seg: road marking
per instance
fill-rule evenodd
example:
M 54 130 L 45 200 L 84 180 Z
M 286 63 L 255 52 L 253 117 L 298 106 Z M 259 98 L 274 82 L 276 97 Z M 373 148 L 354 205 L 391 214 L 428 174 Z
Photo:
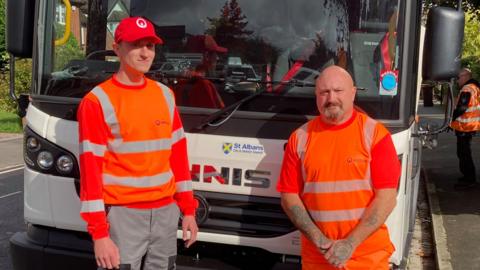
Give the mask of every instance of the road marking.
M 19 164 L 17 165 L 9 166 L 5 168 L 1 169 L 0 170 L 0 174 L 4 174 L 12 172 L 23 169 L 24 167 L 24 165 L 23 164 Z
M 16 192 L 11 193 L 1 196 L 0 195 L 0 199 L 6 198 L 8 197 L 22 193 L 22 191 L 18 191 Z

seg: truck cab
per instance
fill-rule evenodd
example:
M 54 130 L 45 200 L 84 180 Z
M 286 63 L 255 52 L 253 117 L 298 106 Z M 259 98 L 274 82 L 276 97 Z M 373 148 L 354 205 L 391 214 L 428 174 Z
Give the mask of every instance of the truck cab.
M 9 51 L 15 56 L 32 58 L 32 82 L 26 119 L 24 154 L 25 159 L 24 182 L 25 188 L 24 215 L 27 226 L 26 232 L 17 233 L 10 239 L 14 269 L 87 269 L 95 266 L 90 238 L 86 231 L 86 223 L 80 218 L 78 125 L 76 114 L 79 102 L 94 86 L 112 76 L 118 68 L 118 60 L 111 50 L 114 30 L 121 19 L 130 16 L 141 16 L 151 21 L 165 45 L 156 48 L 156 58 L 147 76 L 170 87 L 175 95 L 188 141 L 188 152 L 195 196 L 199 204 L 196 216 L 200 230 L 197 243 L 187 251 L 179 240 L 180 265 L 201 266 L 212 256 L 220 259 L 224 264 L 204 267 L 228 269 L 238 264 L 271 269 L 285 265 L 300 268 L 300 235 L 281 208 L 280 195 L 275 189 L 281 165 L 284 148 L 290 134 L 297 128 L 318 115 L 315 99 L 315 78 L 329 65 L 340 65 L 350 72 L 359 90 L 355 102 L 357 107 L 385 125 L 391 133 L 402 169 L 397 196 L 397 205 L 387 221 L 392 241 L 396 249 L 390 260 L 395 267 L 405 266 L 413 224 L 420 169 L 421 143 L 415 118 L 421 74 L 420 26 L 422 5 L 418 1 L 382 0 L 303 0 L 291 1 L 265 0 L 251 1 L 245 0 L 205 1 L 191 0 L 96 0 L 72 1 L 22 0 L 22 6 L 11 0 L 8 6 L 9 17 L 21 18 L 26 30 L 16 31 L 13 18 L 9 27 Z M 224 51 L 215 55 L 190 47 L 189 39 L 208 34 Z M 198 97 L 220 98 L 222 106 L 212 106 L 198 103 Z M 198 69 L 204 69 L 204 76 L 191 75 Z

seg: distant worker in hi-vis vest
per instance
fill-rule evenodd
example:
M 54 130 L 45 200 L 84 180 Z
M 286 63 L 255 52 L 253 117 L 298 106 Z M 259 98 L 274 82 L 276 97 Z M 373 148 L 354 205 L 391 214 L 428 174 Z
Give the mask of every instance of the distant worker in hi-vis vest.
M 124 265 L 129 269 L 138 270 L 143 265 L 144 270 L 174 269 L 177 249 L 177 228 L 181 212 L 183 216 L 182 222 L 183 238 L 187 247 L 195 242 L 198 229 L 194 216 L 196 205 L 193 194 L 188 162 L 185 135 L 172 92 L 167 86 L 147 78 L 143 75 L 150 70 L 155 54 L 155 45 L 164 43 L 155 33 L 153 24 L 142 17 L 132 17 L 121 20 L 115 31 L 113 49 L 121 63 L 119 69 L 112 77 L 91 90 L 83 99 L 77 112 L 79 124 L 81 187 L 80 197 L 81 203 L 81 217 L 87 222 L 87 229 L 93 240 L 95 258 L 98 266 L 109 269 L 114 269 Z
M 316 100 L 320 115 L 305 124 L 293 132 L 286 147 L 279 181 L 277 189 L 281 194 L 281 200 L 283 208 L 293 223 L 301 232 L 301 247 L 302 269 L 389 269 L 389 258 L 394 250 L 387 228 L 384 222 L 396 205 L 396 197 L 401 168 L 390 134 L 382 124 L 354 108 L 356 88 L 349 73 L 341 67 L 331 66 L 324 70 L 316 80 Z
M 458 86 L 461 87 L 457 100 L 456 107 L 453 113 L 452 121 L 450 127 L 455 130 L 455 134 L 457 138 L 457 156 L 459 160 L 459 168 L 464 177 L 460 177 L 454 187 L 459 190 L 471 188 L 476 184 L 476 171 L 472 157 L 471 146 L 472 137 L 480 130 L 480 86 L 478 82 L 472 78 L 472 73 L 468 68 L 463 68 L 459 73 L 457 80 Z

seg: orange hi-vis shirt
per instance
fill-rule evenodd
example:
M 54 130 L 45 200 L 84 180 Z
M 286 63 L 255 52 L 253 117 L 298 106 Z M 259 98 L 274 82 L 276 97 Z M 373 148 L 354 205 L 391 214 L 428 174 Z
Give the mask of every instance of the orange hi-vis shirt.
M 375 189 L 390 188 L 397 188 L 400 175 L 401 167 L 390 135 L 385 127 L 365 114 L 355 111 L 347 122 L 340 125 L 329 125 L 325 123 L 318 117 L 308 122 L 293 133 L 290 138 L 286 148 L 277 190 L 286 193 L 298 193 L 311 217 L 316 224 L 326 237 L 333 240 L 345 239 L 358 224 L 365 210 L 373 199 Z M 352 258 L 363 256 L 382 250 L 393 254 L 394 248 L 389 238 L 387 227 L 383 225 L 356 248 Z M 328 263 L 312 242 L 302 235 L 302 260 L 308 263 L 321 264 Z
M 464 132 L 471 132 L 480 131 L 480 89 L 474 83 L 470 83 L 462 87 L 460 93 L 471 93 L 470 98 L 467 110 L 461 115 L 455 119 L 451 122 L 450 127 L 457 131 Z
M 79 124 L 81 188 L 80 192 L 81 208 L 81 216 L 87 223 L 87 228 L 93 239 L 97 239 L 108 236 L 109 227 L 106 218 L 105 205 L 120 205 L 133 208 L 155 208 L 176 202 L 184 215 L 194 215 L 196 203 L 193 197 L 192 185 L 187 155 L 186 139 L 181 121 L 175 105 L 173 93 L 167 86 L 146 78 L 144 84 L 139 86 L 129 86 L 121 84 L 114 77 L 100 84 L 85 96 L 80 104 L 77 114 Z

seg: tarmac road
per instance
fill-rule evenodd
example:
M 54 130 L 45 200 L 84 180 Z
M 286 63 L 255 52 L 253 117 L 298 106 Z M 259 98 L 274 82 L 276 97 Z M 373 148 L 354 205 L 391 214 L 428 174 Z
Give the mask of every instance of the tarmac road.
M 12 170 L 4 171 L 0 173 L 0 269 L 5 270 L 13 270 L 11 263 L 9 251 L 9 238 L 16 232 L 25 230 L 25 226 L 23 218 L 23 168 L 19 168 Z

